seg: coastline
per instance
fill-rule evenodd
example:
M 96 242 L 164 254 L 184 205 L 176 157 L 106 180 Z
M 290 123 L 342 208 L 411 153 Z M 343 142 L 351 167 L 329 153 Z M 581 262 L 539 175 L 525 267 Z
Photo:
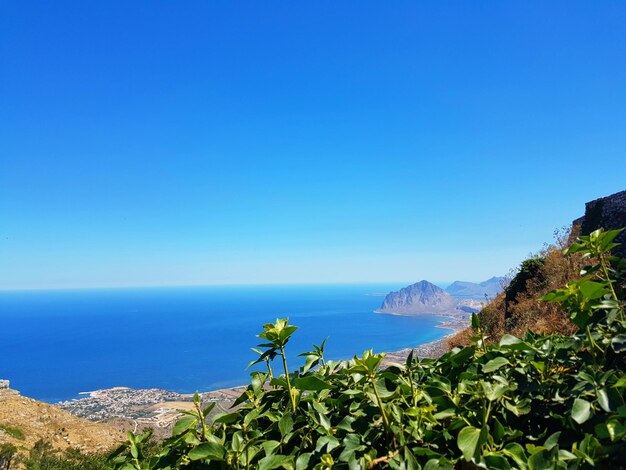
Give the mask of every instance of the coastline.
M 113 422 L 125 431 L 135 431 L 149 427 L 156 431 L 156 436 L 167 437 L 173 425 L 180 415 L 180 410 L 187 408 L 193 399 L 193 394 L 187 394 L 158 389 L 134 389 L 122 386 L 117 386 L 112 388 L 80 393 L 88 397 L 55 403 L 54 405 L 80 417 L 99 422 Z M 437 327 L 451 332 L 436 340 L 395 351 L 385 352 L 384 365 L 404 362 L 411 351 L 417 358 L 435 358 L 447 352 L 446 339 L 468 326 L 468 318 L 463 316 L 436 314 L 441 319 Z M 215 403 L 216 405 L 212 413 L 227 412 L 246 388 L 248 384 L 199 393 L 203 403 Z
M 387 352 L 383 364 L 388 364 L 393 362 L 397 363 L 404 362 L 412 350 L 414 357 L 421 358 L 435 358 L 445 354 L 448 350 L 446 344 L 446 340 L 469 326 L 469 318 L 450 315 L 436 315 L 449 318 L 449 321 L 442 321 L 435 327 L 451 331 L 439 339 L 419 345 L 413 348 L 409 347 L 397 351 Z

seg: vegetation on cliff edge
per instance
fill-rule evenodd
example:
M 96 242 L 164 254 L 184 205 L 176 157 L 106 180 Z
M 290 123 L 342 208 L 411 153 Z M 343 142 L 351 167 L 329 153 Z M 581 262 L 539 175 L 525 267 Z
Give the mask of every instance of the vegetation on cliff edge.
M 625 468 L 626 456 L 626 324 L 623 307 L 625 263 L 609 254 L 618 231 L 595 231 L 566 250 L 592 263 L 583 269 L 581 277 L 546 295 L 544 300 L 560 306 L 578 329 L 570 335 L 528 333 L 522 338 L 505 334 L 497 344 L 490 344 L 476 314 L 472 318 L 474 333 L 472 346 L 455 349 L 439 358 L 419 360 L 410 355 L 405 363 L 379 369 L 383 356 L 369 351 L 346 362 L 325 361 L 323 345 L 305 353 L 306 365 L 291 372 L 283 348 L 297 328 L 284 320 L 264 325 L 257 362 L 266 362 L 268 371 L 251 373 L 252 381 L 232 412 L 219 415 L 210 423 L 205 419 L 210 408 L 203 408 L 196 398 L 196 410 L 179 420 L 157 456 L 143 454 L 150 435 L 129 435 L 129 441 L 112 456 L 111 465 L 113 469 L 200 469 L 205 468 L 314 469 L 379 467 L 401 469 L 472 468 L 573 469 L 595 467 Z M 275 376 L 272 366 L 277 359 L 283 373 Z

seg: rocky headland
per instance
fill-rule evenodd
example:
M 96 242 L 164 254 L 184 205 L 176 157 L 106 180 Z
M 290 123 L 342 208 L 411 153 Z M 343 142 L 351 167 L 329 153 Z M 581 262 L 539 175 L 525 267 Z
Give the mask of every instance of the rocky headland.
M 486 281 L 479 283 L 473 283 L 465 281 L 455 281 L 445 290 L 428 281 L 423 280 L 386 295 L 380 308 L 374 312 L 381 313 L 404 315 L 428 314 L 432 315 L 461 316 L 480 310 L 487 300 L 493 297 L 502 291 L 504 283 L 503 278 L 494 277 Z
M 454 313 L 458 302 L 449 294 L 439 287 L 425 280 L 424 280 L 390 293 L 385 297 L 381 306 L 375 313 L 411 314 L 445 314 Z

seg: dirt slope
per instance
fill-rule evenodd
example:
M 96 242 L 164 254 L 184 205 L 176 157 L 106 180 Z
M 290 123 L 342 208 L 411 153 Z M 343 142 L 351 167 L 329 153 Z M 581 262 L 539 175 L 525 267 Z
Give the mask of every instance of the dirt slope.
M 34 443 L 40 439 L 48 441 L 54 448 L 65 449 L 70 447 L 77 448 L 85 452 L 100 452 L 110 450 L 124 440 L 125 436 L 119 429 L 104 423 L 95 423 L 72 415 L 68 412 L 48 404 L 17 395 L 0 394 L 0 443 L 11 443 L 21 450 L 27 450 L 32 448 Z

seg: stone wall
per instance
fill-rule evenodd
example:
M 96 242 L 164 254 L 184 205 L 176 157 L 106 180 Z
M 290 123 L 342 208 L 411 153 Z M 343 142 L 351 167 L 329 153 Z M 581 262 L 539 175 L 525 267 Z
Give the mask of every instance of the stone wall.
M 580 225 L 580 235 L 587 235 L 598 228 L 602 227 L 606 230 L 624 228 L 626 227 L 626 190 L 618 193 L 588 202 L 585 206 L 585 215 L 572 223 Z M 615 240 L 621 244 L 613 253 L 626 258 L 626 229 Z

